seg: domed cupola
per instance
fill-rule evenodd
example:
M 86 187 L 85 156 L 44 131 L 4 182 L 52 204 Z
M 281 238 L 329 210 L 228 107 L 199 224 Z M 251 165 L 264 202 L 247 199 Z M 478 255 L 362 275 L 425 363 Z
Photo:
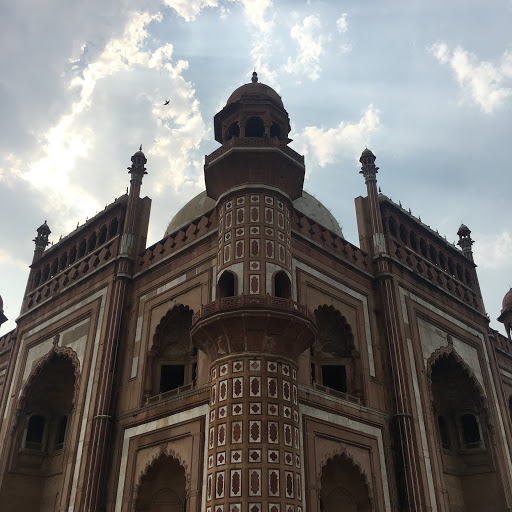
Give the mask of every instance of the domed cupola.
M 258 75 L 254 71 L 251 82 L 236 89 L 230 96 L 225 107 L 214 118 L 215 139 L 223 145 L 205 158 L 205 181 L 208 197 L 216 200 L 232 188 L 255 184 L 277 188 L 293 201 L 301 196 L 305 172 L 304 157 L 288 147 L 290 127 L 289 118 L 280 96 L 269 86 L 258 82 Z
M 504 297 L 502 304 L 502 310 L 500 315 L 497 320 L 503 323 L 505 327 L 509 340 L 512 340 L 511 336 L 512 330 L 512 289 L 511 287 Z
M 285 109 L 281 98 L 274 89 L 258 81 L 257 73 L 253 72 L 252 81 L 236 89 L 229 97 L 226 106 L 214 117 L 215 139 L 221 144 L 230 140 L 234 137 L 247 138 L 276 138 L 281 141 L 289 142 L 288 137 L 291 128 L 288 115 Z

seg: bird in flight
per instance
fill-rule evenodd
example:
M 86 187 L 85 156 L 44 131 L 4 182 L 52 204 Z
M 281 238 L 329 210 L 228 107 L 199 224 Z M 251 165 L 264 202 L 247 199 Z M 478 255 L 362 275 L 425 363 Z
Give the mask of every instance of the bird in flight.
M 166 100 L 164 104 L 164 105 L 168 105 L 170 102 L 170 100 Z

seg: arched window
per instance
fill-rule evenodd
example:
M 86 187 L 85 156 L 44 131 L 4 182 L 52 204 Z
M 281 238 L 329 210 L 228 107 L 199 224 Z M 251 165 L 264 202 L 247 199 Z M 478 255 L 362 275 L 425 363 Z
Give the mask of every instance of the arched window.
M 420 249 L 421 255 L 425 258 L 427 258 L 427 246 L 426 241 L 422 238 L 420 241 Z
M 61 450 L 64 446 L 65 436 L 67 427 L 68 415 L 64 415 L 57 419 L 57 429 L 55 441 L 55 450 Z
M 397 236 L 397 232 L 396 223 L 393 217 L 390 217 L 388 221 L 388 226 L 390 234 L 395 237 Z
M 115 218 L 110 222 L 109 231 L 109 238 L 111 238 L 117 234 L 118 230 L 118 220 L 119 219 Z
M 107 227 L 106 225 L 102 225 L 99 232 L 99 242 L 98 240 L 99 245 L 101 245 L 105 243 L 107 238 Z
M 479 447 L 481 439 L 479 426 L 476 417 L 472 414 L 464 414 L 461 418 L 461 423 L 463 438 L 464 445 L 466 448 L 470 448 Z
M 331 306 L 324 305 L 316 309 L 315 313 L 318 336 L 314 344 L 311 359 L 311 365 L 312 374 L 317 383 L 333 390 L 358 396 L 362 393 L 360 358 L 353 357 L 355 350 L 354 338 L 351 327 L 338 310 Z
M 290 280 L 287 275 L 284 271 L 278 271 L 274 277 L 274 294 L 276 297 L 287 298 L 291 298 L 291 284 Z
M 197 352 L 190 339 L 190 330 L 193 312 L 187 306 L 177 305 L 168 311 L 157 326 L 152 345 L 148 355 L 146 368 L 147 372 L 145 394 L 146 398 L 171 391 L 184 386 L 192 387 L 196 380 L 197 366 L 198 357 Z
M 46 264 L 43 270 L 42 281 L 43 282 L 47 281 L 48 278 L 50 274 L 50 268 L 49 264 Z
M 446 264 L 446 260 L 444 254 L 441 252 L 439 252 L 439 263 L 442 269 L 445 270 L 447 269 Z
M 65 269 L 67 265 L 67 252 L 64 252 L 61 256 L 60 260 L 60 264 L 59 268 L 61 271 Z
M 246 124 L 245 133 L 245 137 L 264 137 L 264 125 L 263 120 L 259 117 L 254 116 L 254 117 L 249 118 Z
M 436 251 L 433 245 L 430 245 L 429 248 L 430 259 L 432 262 L 433 263 L 437 265 L 438 262 L 437 259 Z
M 417 242 L 415 233 L 412 230 L 410 233 L 410 245 L 413 250 L 417 252 Z
M 71 264 L 75 262 L 77 254 L 77 250 L 76 246 L 73 246 L 70 251 L 69 260 L 69 264 Z
M 472 279 L 470 271 L 467 269 L 465 269 L 465 281 L 468 286 L 472 286 Z
M 35 275 L 34 280 L 34 288 L 38 286 L 40 286 L 39 285 L 41 281 L 41 271 L 42 270 L 38 269 Z
M 30 417 L 28 423 L 24 446 L 26 449 L 42 451 L 43 449 L 43 442 L 44 438 L 46 421 L 45 417 L 39 414 L 35 414 Z
M 270 137 L 275 137 L 280 138 L 281 136 L 281 129 L 280 127 L 276 122 L 272 122 L 272 124 L 270 128 Z
M 58 270 L 59 263 L 58 258 L 55 258 L 52 263 L 51 270 L 51 276 L 55 276 L 57 274 Z
M 405 244 L 407 244 L 407 232 L 405 226 L 402 224 L 400 224 L 399 231 L 401 241 Z
M 463 272 L 462 267 L 460 263 L 457 263 L 456 270 L 457 268 L 457 276 L 460 281 L 463 281 Z
M 226 138 L 226 140 L 230 140 L 233 137 L 239 137 L 240 135 L 240 128 L 238 122 L 233 122 L 229 127 L 227 131 Z
M 84 239 L 83 238 L 79 244 L 78 251 L 78 258 L 83 258 L 81 257 L 85 256 L 86 250 L 86 240 Z
M 448 270 L 450 274 L 450 275 L 455 276 L 455 267 L 452 259 L 450 258 L 448 258 Z
M 90 236 L 89 240 L 88 241 L 88 252 L 90 252 L 94 250 L 96 246 L 97 237 L 96 232 L 93 232 Z
M 235 274 L 230 271 L 225 271 L 219 279 L 217 286 L 217 298 L 222 298 L 235 296 L 235 289 L 236 281 Z

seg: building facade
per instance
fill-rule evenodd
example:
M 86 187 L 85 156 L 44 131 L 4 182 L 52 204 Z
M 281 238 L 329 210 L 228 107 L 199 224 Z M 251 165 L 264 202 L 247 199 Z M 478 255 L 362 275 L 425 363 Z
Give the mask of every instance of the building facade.
M 151 200 L 140 195 L 147 160 L 141 149 L 131 157 L 130 191 L 50 248 L 47 221 L 37 229 L 34 255 L 17 328 L 0 339 L 0 510 L 38 511 L 187 512 L 390 512 L 394 511 L 499 512 L 512 510 L 511 410 L 512 406 L 512 291 L 505 297 L 500 318 L 505 324 L 509 339 L 489 329 L 472 254 L 470 229 L 459 227 L 459 249 L 378 191 L 376 157 L 366 148 L 360 158 L 367 195 L 355 199 L 360 247 L 345 241 L 340 226 L 324 206 L 303 190 L 305 159 L 289 147 L 290 120 L 279 95 L 254 75 L 251 82 L 237 89 L 214 119 L 214 134 L 221 147 L 205 158 L 205 190 L 180 210 L 159 242 L 146 248 Z

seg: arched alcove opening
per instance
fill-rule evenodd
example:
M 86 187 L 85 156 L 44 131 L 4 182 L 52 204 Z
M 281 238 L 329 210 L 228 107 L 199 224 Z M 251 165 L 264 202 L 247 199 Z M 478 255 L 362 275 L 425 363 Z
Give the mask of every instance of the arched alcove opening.
M 102 225 L 100 229 L 99 234 L 98 244 L 101 245 L 105 243 L 107 238 L 107 227 L 106 225 Z
M 278 271 L 274 276 L 274 294 L 276 297 L 287 298 L 291 298 L 292 296 L 291 282 L 287 274 L 283 271 Z
M 240 135 L 240 129 L 239 125 L 237 121 L 234 121 L 236 122 L 231 123 L 226 133 L 226 140 L 229 140 L 234 137 L 239 137 Z
M 29 378 L 20 400 L 12 447 L 11 471 L 6 473 L 0 493 L 0 510 L 10 510 L 14 502 L 19 510 L 42 511 L 52 510 L 63 490 L 61 486 L 65 485 L 64 470 L 67 464 L 66 459 L 73 456 L 69 429 L 73 406 L 77 363 L 65 355 L 53 352 L 34 372 Z M 52 503 L 52 509 L 47 505 Z
M 254 116 L 248 119 L 246 123 L 245 132 L 245 137 L 264 137 L 264 125 L 263 121 L 260 117 Z
M 54 259 L 52 262 L 50 276 L 51 277 L 55 276 L 57 274 L 59 266 L 59 262 L 58 258 L 54 258 Z
M 96 232 L 93 232 L 90 236 L 88 242 L 88 252 L 90 252 L 94 250 L 96 246 L 97 238 Z
M 362 392 L 360 355 L 355 346 L 353 333 L 351 327 L 341 313 L 332 306 L 324 305 L 315 310 L 316 322 L 318 335 L 311 351 L 311 370 L 313 382 L 339 392 L 361 397 Z
M 482 390 L 468 369 L 455 353 L 451 352 L 441 355 L 431 366 L 430 375 L 433 411 L 442 468 L 444 482 L 443 487 L 447 490 L 450 507 L 468 512 L 479 512 L 483 510 L 496 511 L 506 509 L 503 488 L 499 475 L 496 471 L 489 433 L 484 427 L 488 422 Z M 491 494 L 480 492 L 484 488 L 494 490 Z
M 145 394 L 147 398 L 181 388 L 191 389 L 196 381 L 197 367 L 197 350 L 192 344 L 190 337 L 190 330 L 193 312 L 187 306 L 179 305 L 172 308 L 162 319 L 157 327 L 151 348 L 147 357 L 147 373 Z
M 220 277 L 218 281 L 217 288 L 217 298 L 231 297 L 236 295 L 236 277 L 234 273 L 230 271 L 224 271 Z
M 68 258 L 67 256 L 67 252 L 64 252 L 61 256 L 60 258 L 59 269 L 61 271 L 65 269 L 67 265 Z
M 417 247 L 417 240 L 416 235 L 412 230 L 409 235 L 410 245 L 410 246 L 413 250 L 417 252 L 418 248 Z
M 184 469 L 176 458 L 163 455 L 157 459 L 143 476 L 139 485 L 135 508 L 135 512 L 184 512 L 186 509 L 186 478 Z
M 117 218 L 113 218 L 110 223 L 109 230 L 109 238 L 111 238 L 117 234 L 118 230 L 118 220 Z
M 405 244 L 407 244 L 407 231 L 404 225 L 402 224 L 400 224 L 399 231 L 401 241 Z
M 78 249 L 78 257 L 79 259 L 85 256 L 86 250 L 86 240 L 84 239 L 82 239 L 79 244 Z
M 373 509 L 367 484 L 364 477 L 357 467 L 348 458 L 341 455 L 337 455 L 332 458 L 323 466 L 321 475 L 320 508 L 323 512 L 369 512 Z
M 447 269 L 446 263 L 446 259 L 443 253 L 441 252 L 439 252 L 439 263 L 442 269 L 446 271 Z
M 281 137 L 281 128 L 276 122 L 272 122 L 270 129 L 270 137 L 276 137 L 280 139 Z
M 391 217 L 388 219 L 388 227 L 389 231 L 392 236 L 397 237 L 397 230 L 395 218 Z
M 77 255 L 77 248 L 75 244 L 70 250 L 69 260 L 69 264 L 71 264 L 75 262 Z

